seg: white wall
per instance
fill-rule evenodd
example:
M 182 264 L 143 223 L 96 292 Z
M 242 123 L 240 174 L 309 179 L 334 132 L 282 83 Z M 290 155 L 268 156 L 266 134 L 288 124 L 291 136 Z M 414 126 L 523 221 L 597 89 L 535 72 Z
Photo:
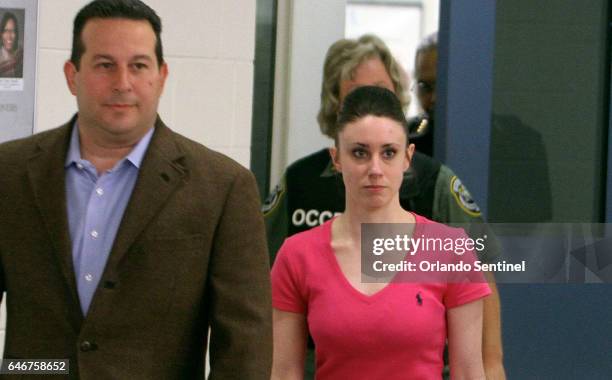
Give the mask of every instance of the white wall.
M 330 45 L 337 40 L 344 37 L 345 10 L 346 0 L 279 0 L 278 5 L 278 14 L 275 77 L 274 121 L 271 168 L 271 184 L 277 184 L 285 168 L 294 161 L 317 150 L 332 144 L 331 140 L 322 135 L 317 124 L 316 117 L 319 108 L 323 66 L 325 55 Z
M 440 0 L 422 0 L 423 11 L 422 30 L 424 37 L 436 31 L 438 31 L 439 27 Z
M 255 0 L 182 0 L 178 2 L 164 0 L 145 0 L 161 17 L 163 25 L 162 38 L 165 57 L 169 65 L 170 73 L 160 105 L 160 116 L 174 130 L 228 155 L 248 168 L 250 159 L 251 120 L 255 25 Z M 62 68 L 65 60 L 69 58 L 72 38 L 72 21 L 77 10 L 90 1 L 78 0 L 65 0 L 59 1 L 39 0 L 39 36 L 35 131 L 39 132 L 65 123 L 76 110 L 76 103 L 65 84 Z M 0 354 L 4 345 L 5 309 L 1 312 Z

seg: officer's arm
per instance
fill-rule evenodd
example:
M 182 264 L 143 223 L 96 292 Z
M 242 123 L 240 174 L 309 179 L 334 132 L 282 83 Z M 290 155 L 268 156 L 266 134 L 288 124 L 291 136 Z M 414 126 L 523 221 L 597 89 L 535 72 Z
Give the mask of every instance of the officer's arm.
M 480 209 L 458 177 L 446 166 L 442 165 L 436 182 L 434 199 L 433 216 L 434 220 L 444 223 L 456 225 L 462 224 L 466 225 L 470 224 L 479 225 L 487 228 L 481 215 Z M 483 360 L 487 380 L 506 380 L 503 364 L 503 351 L 501 335 L 500 304 L 499 294 L 492 273 L 485 273 L 493 294 L 483 299 Z M 499 256 L 498 247 L 493 234 L 491 232 L 491 244 L 487 244 L 487 250 L 485 260 L 491 261 L 492 257 Z
M 270 257 L 270 264 L 273 264 L 276 255 L 282 244 L 287 237 L 289 229 L 288 204 L 285 176 L 283 176 L 280 183 L 273 189 L 266 199 L 262 207 L 264 218 L 268 246 Z

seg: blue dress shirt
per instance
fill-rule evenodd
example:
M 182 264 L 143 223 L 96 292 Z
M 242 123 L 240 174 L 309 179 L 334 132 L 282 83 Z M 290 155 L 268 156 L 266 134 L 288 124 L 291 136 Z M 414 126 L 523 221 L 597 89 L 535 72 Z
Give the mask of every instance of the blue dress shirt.
M 77 122 L 72 131 L 70 144 L 65 163 L 67 211 L 72 248 L 72 256 L 78 293 L 82 312 L 86 315 L 103 272 L 125 210 L 137 179 L 140 166 L 153 134 L 154 128 L 151 128 L 126 157 L 119 161 L 112 169 L 98 175 L 97 171 L 93 164 L 81 157 Z

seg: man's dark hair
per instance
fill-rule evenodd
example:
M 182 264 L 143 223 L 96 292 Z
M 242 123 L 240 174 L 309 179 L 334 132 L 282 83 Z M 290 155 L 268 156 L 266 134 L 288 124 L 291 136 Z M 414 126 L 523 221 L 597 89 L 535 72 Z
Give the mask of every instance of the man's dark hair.
M 134 20 L 145 20 L 149 22 L 155 34 L 156 39 L 155 52 L 158 64 L 160 66 L 164 63 L 161 36 L 162 27 L 161 20 L 154 10 L 139 0 L 94 0 L 81 9 L 76 16 L 74 20 L 71 62 L 79 69 L 80 60 L 85 51 L 85 47 L 82 38 L 82 32 L 88 20 L 96 18 L 108 19 L 111 18 L 120 18 Z
M 337 123 L 336 146 L 338 143 L 338 134 L 348 124 L 356 121 L 367 116 L 371 116 L 386 117 L 399 123 L 407 136 L 407 122 L 400 101 L 394 93 L 388 89 L 377 86 L 361 86 L 350 92 L 345 98 L 339 113 Z
M 4 33 L 4 30 L 9 20 L 13 20 L 15 27 L 15 43 L 14 41 L 13 51 L 17 51 L 19 47 L 19 31 L 17 17 L 11 12 L 5 12 L 0 23 L 0 34 Z M 1 41 L 0 39 L 0 43 L 1 45 Z
M 415 55 L 415 65 L 418 55 L 426 52 L 433 51 L 437 50 L 438 46 L 438 32 L 433 32 L 422 39 L 417 48 Z

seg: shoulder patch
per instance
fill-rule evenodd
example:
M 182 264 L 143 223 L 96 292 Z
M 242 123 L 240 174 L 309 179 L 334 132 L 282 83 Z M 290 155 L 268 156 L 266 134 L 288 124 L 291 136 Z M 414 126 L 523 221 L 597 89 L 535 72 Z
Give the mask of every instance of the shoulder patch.
M 278 204 L 279 204 L 281 199 L 284 192 L 284 187 L 282 182 L 277 184 L 273 190 L 268 196 L 264 202 L 261 209 L 264 215 L 275 209 Z
M 450 190 L 457 203 L 463 211 L 464 210 L 467 214 L 476 217 L 481 216 L 481 212 L 479 207 L 476 203 L 467 189 L 462 183 L 460 179 L 456 176 L 452 176 L 450 183 Z

